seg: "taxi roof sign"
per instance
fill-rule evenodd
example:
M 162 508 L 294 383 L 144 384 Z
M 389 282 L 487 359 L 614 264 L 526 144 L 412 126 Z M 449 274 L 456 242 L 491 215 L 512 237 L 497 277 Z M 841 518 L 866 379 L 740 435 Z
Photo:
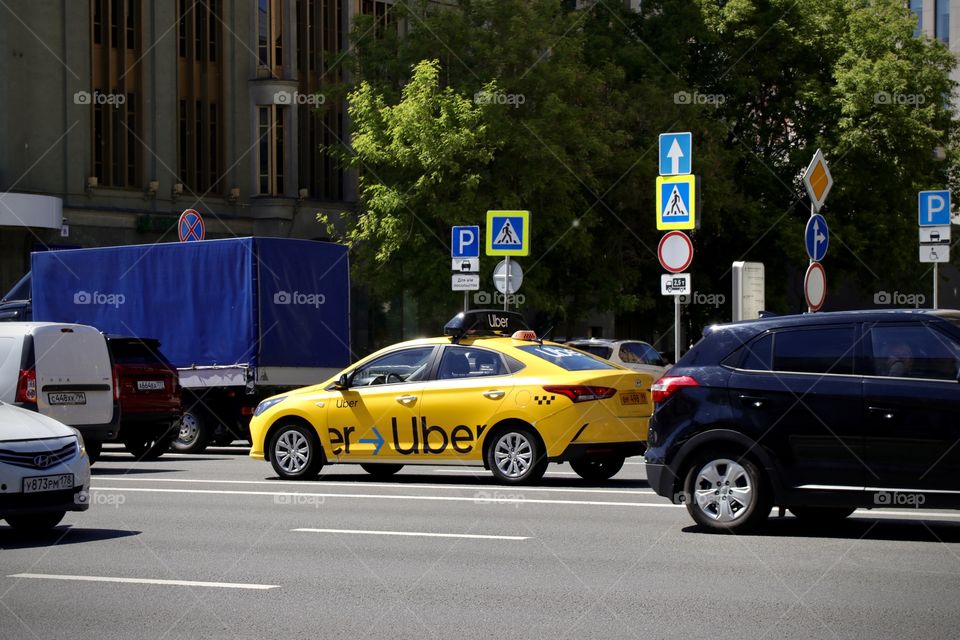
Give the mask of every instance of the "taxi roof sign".
M 487 212 L 486 243 L 486 256 L 528 256 L 530 252 L 530 241 L 531 229 L 530 212 L 523 210 L 492 210 Z
M 803 175 L 803 181 L 815 211 L 818 212 L 823 205 L 830 190 L 833 184 L 832 176 L 821 150 L 817 149 L 816 153 L 805 171 Z
M 468 334 L 485 335 L 510 335 L 518 331 L 529 329 L 522 315 L 516 312 L 491 309 L 475 309 L 459 313 L 449 320 L 444 327 L 444 335 L 453 337 L 455 341 Z

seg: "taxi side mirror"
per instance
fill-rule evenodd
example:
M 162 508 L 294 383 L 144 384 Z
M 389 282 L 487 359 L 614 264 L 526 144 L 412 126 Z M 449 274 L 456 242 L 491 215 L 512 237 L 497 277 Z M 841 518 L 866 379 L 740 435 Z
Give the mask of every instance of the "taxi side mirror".
M 334 388 L 338 390 L 345 390 L 350 388 L 350 377 L 346 374 L 342 374 L 337 380 L 334 384 Z

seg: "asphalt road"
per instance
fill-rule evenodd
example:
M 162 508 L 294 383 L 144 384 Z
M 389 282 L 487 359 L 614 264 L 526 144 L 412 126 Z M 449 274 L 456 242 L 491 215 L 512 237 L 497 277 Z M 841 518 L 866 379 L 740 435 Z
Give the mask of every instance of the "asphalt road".
M 375 481 L 354 466 L 330 467 L 317 482 L 280 482 L 266 463 L 252 461 L 237 447 L 216 449 L 199 456 L 169 456 L 152 463 L 136 463 L 122 451 L 108 449 L 94 470 L 92 505 L 87 513 L 68 514 L 60 528 L 44 539 L 25 538 L 0 525 L 0 638 L 546 638 L 955 638 L 960 636 L 960 512 L 913 512 L 890 515 L 860 512 L 837 527 L 813 529 L 790 517 L 772 520 L 763 532 L 749 536 L 711 535 L 696 530 L 683 508 L 670 505 L 647 488 L 640 458 L 602 486 L 585 484 L 564 465 L 554 467 L 537 487 L 510 488 L 495 485 L 487 473 L 460 468 L 408 467 L 391 481 Z

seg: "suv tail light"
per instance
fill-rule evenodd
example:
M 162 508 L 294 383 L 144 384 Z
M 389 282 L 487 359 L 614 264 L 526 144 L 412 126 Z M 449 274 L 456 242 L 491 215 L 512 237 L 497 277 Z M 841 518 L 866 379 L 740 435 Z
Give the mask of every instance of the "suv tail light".
M 16 402 L 23 403 L 37 403 L 37 386 L 35 369 L 31 368 L 29 369 L 20 371 L 18 381 L 15 397 Z
M 575 403 L 587 401 L 606 399 L 612 397 L 616 394 L 616 389 L 608 387 L 581 385 L 547 385 L 543 387 L 546 392 L 561 394 L 565 396 Z
M 652 395 L 652 399 L 654 403 L 663 403 L 680 389 L 687 387 L 697 387 L 699 384 L 696 379 L 690 376 L 665 376 L 656 381 L 651 387 Z

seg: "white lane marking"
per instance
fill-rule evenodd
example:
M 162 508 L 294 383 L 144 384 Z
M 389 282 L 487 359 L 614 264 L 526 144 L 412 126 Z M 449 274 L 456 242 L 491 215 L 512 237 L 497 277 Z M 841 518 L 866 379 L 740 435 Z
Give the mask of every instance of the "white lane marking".
M 92 480 L 115 481 L 126 481 L 160 483 L 223 484 L 250 485 L 332 487 L 361 487 L 456 490 L 485 490 L 494 491 L 514 488 L 506 485 L 428 484 L 360 482 L 339 482 L 322 479 L 317 481 L 245 480 L 196 479 L 178 478 L 148 478 L 125 476 L 94 475 Z M 524 492 L 615 494 L 634 495 L 656 495 L 654 491 L 649 489 L 612 489 L 532 487 L 522 486 Z
M 884 511 L 865 509 L 859 509 L 855 511 L 854 515 L 859 516 L 866 516 L 883 515 L 898 516 L 902 518 L 917 519 L 927 519 L 960 518 L 960 514 L 944 512 L 920 512 L 907 508 L 901 511 L 895 510 L 884 510 Z
M 195 587 L 222 588 L 256 590 L 266 590 L 279 588 L 279 585 L 254 584 L 250 583 L 233 583 L 150 579 L 97 576 L 65 575 L 21 573 L 7 576 L 13 578 L 59 580 L 138 584 Z
M 490 476 L 490 472 L 481 468 L 475 470 L 469 469 L 436 469 L 432 471 L 439 474 L 450 473 L 471 474 L 478 477 L 482 477 L 486 478 Z M 547 470 L 546 475 L 580 476 L 574 472 L 552 471 Z
M 320 533 L 332 533 L 366 535 L 400 536 L 419 537 L 457 538 L 474 539 L 501 540 L 519 541 L 531 539 L 530 537 L 520 536 L 442 533 L 365 530 L 333 529 L 301 528 L 297 528 L 290 531 L 297 532 Z
M 387 500 L 412 500 L 466 502 L 484 504 L 544 504 L 598 506 L 649 507 L 683 508 L 683 505 L 676 505 L 669 503 L 626 502 L 602 501 L 533 499 L 510 497 L 501 497 L 503 489 L 496 489 L 492 491 L 480 490 L 476 496 L 468 497 L 412 495 L 360 494 L 332 493 L 315 493 L 272 491 L 247 491 L 188 489 L 173 489 L 130 487 L 92 487 L 91 490 L 109 492 L 134 492 L 221 495 L 280 496 L 293 496 Z M 508 495 L 514 495 L 521 492 L 523 488 L 515 488 Z

